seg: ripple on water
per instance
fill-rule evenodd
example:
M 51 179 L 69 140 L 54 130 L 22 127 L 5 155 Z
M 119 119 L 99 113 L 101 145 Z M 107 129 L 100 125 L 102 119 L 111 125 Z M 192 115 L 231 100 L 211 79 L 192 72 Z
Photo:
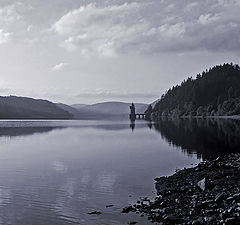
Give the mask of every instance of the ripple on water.
M 8 188 L 1 186 L 0 189 L 0 206 L 3 206 L 10 203 L 12 198 L 12 196 L 11 192 Z

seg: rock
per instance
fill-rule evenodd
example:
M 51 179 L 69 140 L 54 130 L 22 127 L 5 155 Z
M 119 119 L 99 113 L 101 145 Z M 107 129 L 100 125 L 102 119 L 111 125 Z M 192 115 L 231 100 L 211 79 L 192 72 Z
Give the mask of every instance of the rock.
M 226 225 L 230 224 L 228 225 L 237 224 L 236 221 L 237 223 L 237 219 L 233 217 L 229 218 L 225 218 L 227 219 L 225 221 Z
M 206 179 L 205 178 L 201 180 L 197 183 L 197 184 L 203 191 L 205 191 L 205 185 Z
M 139 222 L 133 221 L 128 223 L 130 225 L 138 224 L 137 223 Z
M 170 216 L 166 216 L 164 219 L 164 222 L 168 224 L 180 224 L 184 221 L 182 219 L 175 216 L 169 215 Z
M 134 209 L 132 206 L 128 206 L 128 207 L 123 208 L 122 213 L 128 213 L 135 210 Z
M 115 205 L 110 204 L 112 205 L 106 205 L 106 208 L 113 207 Z
M 148 200 L 149 201 L 145 200 L 144 200 L 143 199 L 142 204 L 145 205 L 149 206 L 150 205 L 150 201 Z
M 204 220 L 206 223 L 207 224 L 211 224 L 213 222 L 214 218 L 215 217 L 205 217 Z
M 240 200 L 240 193 L 236 193 L 238 194 L 234 194 L 232 197 L 236 200 Z
M 218 202 L 222 200 L 224 196 L 224 194 L 222 193 L 218 193 L 215 198 L 215 201 Z
M 205 224 L 202 218 L 198 218 L 192 221 L 192 225 L 201 225 Z
M 98 215 L 99 215 L 103 213 L 100 211 L 91 211 L 93 212 L 88 212 L 89 215 L 95 215 L 93 214 Z

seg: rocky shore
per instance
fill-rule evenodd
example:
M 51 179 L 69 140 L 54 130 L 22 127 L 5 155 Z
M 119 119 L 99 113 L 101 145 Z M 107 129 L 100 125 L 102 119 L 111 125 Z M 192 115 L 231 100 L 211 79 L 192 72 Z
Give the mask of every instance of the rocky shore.
M 194 225 L 207 224 L 240 224 L 240 154 L 234 154 L 218 158 L 217 159 L 200 163 L 197 167 L 177 171 L 174 175 L 167 177 L 155 178 L 156 182 L 157 196 L 153 201 L 146 198 L 142 199 L 135 204 L 127 207 L 123 209 L 122 213 L 134 212 L 138 213 L 142 216 L 148 216 L 148 219 L 154 223 L 159 224 L 190 224 Z

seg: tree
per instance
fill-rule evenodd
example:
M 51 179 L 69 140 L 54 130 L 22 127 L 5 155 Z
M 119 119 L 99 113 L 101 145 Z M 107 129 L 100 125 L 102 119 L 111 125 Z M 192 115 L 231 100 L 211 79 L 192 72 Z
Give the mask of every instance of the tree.
M 152 105 L 150 104 L 145 112 L 146 118 L 147 120 L 151 120 L 151 115 L 153 111 Z
M 228 99 L 231 99 L 233 97 L 234 93 L 234 90 L 231 86 L 228 90 Z

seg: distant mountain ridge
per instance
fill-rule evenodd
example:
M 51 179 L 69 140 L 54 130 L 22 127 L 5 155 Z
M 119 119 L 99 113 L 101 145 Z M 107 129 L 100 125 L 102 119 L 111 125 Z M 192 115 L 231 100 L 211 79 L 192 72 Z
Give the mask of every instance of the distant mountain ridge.
M 67 112 L 72 115 L 72 119 L 77 119 L 81 117 L 81 114 L 77 109 L 66 104 L 60 103 L 55 103 L 56 106 Z
M 88 105 L 89 104 L 72 104 L 74 105 L 69 105 L 72 107 L 78 109 L 80 109 Z
M 0 119 L 88 119 L 90 120 L 95 119 L 99 120 L 104 119 L 124 119 L 128 118 L 129 111 L 129 107 L 131 103 L 119 102 L 107 102 L 99 103 L 91 105 L 81 104 L 76 104 L 71 106 L 66 104 L 60 103 L 53 103 L 47 100 L 29 98 L 27 97 L 8 96 L 4 97 L 0 97 Z M 140 103 L 136 103 L 136 112 L 144 112 L 147 107 L 147 104 Z
M 71 107 L 76 109 L 78 112 L 77 118 L 84 119 L 115 119 L 120 118 L 125 119 L 123 118 L 128 118 L 129 111 L 129 107 L 132 103 L 121 102 L 117 102 L 111 101 L 113 102 L 106 102 L 98 103 L 90 105 L 85 105 L 85 106 L 77 104 L 71 105 Z M 143 113 L 146 109 L 148 105 L 143 103 L 134 103 L 136 108 L 136 112 Z
M 49 101 L 40 99 L 36 99 L 24 97 L 10 96 L 6 96 L 8 97 L 0 97 L 0 119 L 71 119 L 73 116 L 68 112 L 58 107 L 53 103 Z
M 79 108 L 80 107 L 76 107 L 77 109 L 82 109 L 105 114 L 115 114 L 113 115 L 120 114 L 129 114 L 129 107 L 131 104 L 132 103 L 120 102 L 112 101 L 110 102 L 106 102 L 98 103 L 90 105 L 82 106 Z M 138 103 L 133 103 L 135 104 L 136 112 L 142 112 L 146 109 L 147 105 L 148 104 Z M 73 104 L 72 107 L 75 107 Z

